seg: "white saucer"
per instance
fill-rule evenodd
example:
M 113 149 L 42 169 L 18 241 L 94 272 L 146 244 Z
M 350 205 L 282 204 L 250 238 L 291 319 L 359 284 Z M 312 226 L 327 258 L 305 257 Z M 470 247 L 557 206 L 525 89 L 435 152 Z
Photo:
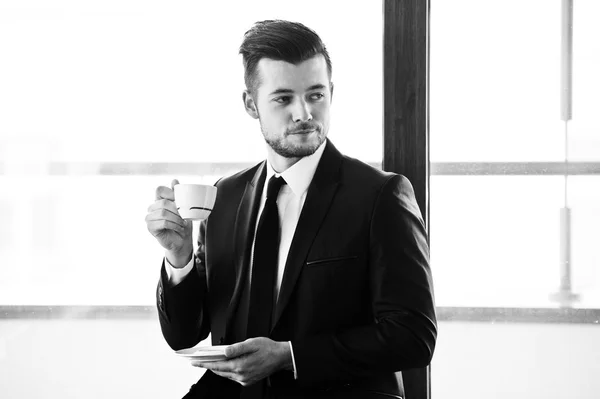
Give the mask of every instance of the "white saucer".
M 176 354 L 191 361 L 201 361 L 206 362 L 222 360 L 226 360 L 227 358 L 225 355 L 225 349 L 228 345 L 217 346 L 195 347 L 175 351 Z

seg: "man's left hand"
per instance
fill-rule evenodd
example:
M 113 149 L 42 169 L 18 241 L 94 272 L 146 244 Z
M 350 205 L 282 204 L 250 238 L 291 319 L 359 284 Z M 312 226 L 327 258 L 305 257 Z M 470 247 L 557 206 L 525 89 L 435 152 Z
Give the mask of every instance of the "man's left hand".
M 194 366 L 201 367 L 211 371 L 222 377 L 230 379 L 244 386 L 249 386 L 281 369 L 286 369 L 293 370 L 291 352 L 290 347 L 288 342 L 277 342 L 267 338 L 259 337 L 245 340 L 245 341 L 231 345 L 226 348 L 225 353 L 227 360 L 208 362 L 194 361 L 190 363 Z

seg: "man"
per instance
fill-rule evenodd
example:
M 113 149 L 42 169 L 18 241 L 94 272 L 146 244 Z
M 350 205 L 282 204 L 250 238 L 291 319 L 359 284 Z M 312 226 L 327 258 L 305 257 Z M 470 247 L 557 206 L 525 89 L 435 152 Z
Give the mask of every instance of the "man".
M 267 147 L 267 161 L 217 182 L 218 197 L 210 217 L 200 225 L 198 249 L 193 255 L 191 222 L 182 220 L 175 207 L 172 188 L 158 187 L 155 203 L 148 208 L 147 227 L 166 250 L 157 291 L 157 303 L 163 336 L 173 349 L 192 347 L 211 334 L 213 345 L 229 345 L 226 360 L 194 365 L 208 369 L 185 398 L 337 397 L 342 398 L 390 398 L 404 395 L 399 371 L 428 365 L 433 354 L 437 331 L 425 228 L 409 180 L 399 175 L 383 172 L 339 153 L 327 137 L 333 89 L 331 63 L 327 50 L 316 33 L 301 24 L 278 20 L 259 22 L 246 33 L 240 51 L 243 57 L 247 90 L 243 93 L 244 108 L 251 117 L 258 119 Z

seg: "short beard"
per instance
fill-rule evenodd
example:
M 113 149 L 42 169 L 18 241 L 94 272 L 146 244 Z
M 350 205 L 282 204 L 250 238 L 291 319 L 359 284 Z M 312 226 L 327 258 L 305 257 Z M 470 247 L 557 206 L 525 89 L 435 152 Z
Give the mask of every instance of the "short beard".
M 318 125 L 315 129 L 316 135 L 316 141 L 312 141 L 303 145 L 295 145 L 286 142 L 287 133 L 284 137 L 273 138 L 269 137 L 262 129 L 262 124 L 261 129 L 266 142 L 278 155 L 287 158 L 300 158 L 314 154 L 321 145 L 326 140 L 326 135 L 323 131 L 323 127 Z

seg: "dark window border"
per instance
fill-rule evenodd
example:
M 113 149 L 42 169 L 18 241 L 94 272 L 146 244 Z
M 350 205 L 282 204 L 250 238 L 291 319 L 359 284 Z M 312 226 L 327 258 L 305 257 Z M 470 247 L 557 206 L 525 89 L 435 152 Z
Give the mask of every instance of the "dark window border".
M 383 158 L 382 169 L 404 175 L 410 180 L 428 231 L 429 231 L 429 114 L 429 22 L 430 4 L 429 0 L 383 0 L 384 37 L 383 42 L 384 71 L 383 88 Z M 431 377 L 430 366 L 426 367 L 407 370 L 402 372 L 406 398 L 413 399 L 431 399 Z
M 527 323 L 546 324 L 585 324 L 600 325 L 600 309 L 546 308 L 506 308 L 486 307 L 436 307 L 438 321 L 445 322 Z M 158 317 L 156 307 L 139 305 L 125 306 L 109 306 L 61 305 L 55 306 L 33 305 L 1 305 L 0 310 L 0 320 L 20 319 L 61 320 L 121 320 L 152 320 Z
M 46 173 L 51 176 L 140 176 L 163 175 L 222 175 L 236 172 L 255 165 L 257 163 L 247 162 L 103 162 L 50 162 L 45 165 Z M 428 163 L 429 171 L 431 176 L 508 175 L 529 175 L 533 176 L 550 175 L 570 176 L 577 175 L 600 175 L 600 162 L 571 162 L 567 163 L 558 162 L 434 162 Z M 9 174 L 4 171 L 11 169 L 5 164 L 0 162 L 0 176 Z M 374 168 L 382 169 L 382 162 L 366 162 Z M 385 165 L 391 167 L 391 160 Z

